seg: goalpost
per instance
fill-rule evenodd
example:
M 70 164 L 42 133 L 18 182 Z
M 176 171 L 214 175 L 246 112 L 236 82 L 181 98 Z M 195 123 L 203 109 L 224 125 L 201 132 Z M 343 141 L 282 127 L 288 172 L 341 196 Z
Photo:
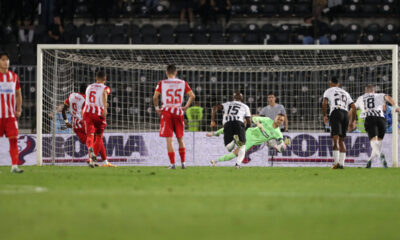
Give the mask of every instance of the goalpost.
M 165 78 L 165 69 L 167 64 L 176 64 L 178 69 L 178 77 L 187 81 L 196 95 L 196 100 L 203 109 L 203 117 L 194 131 L 185 131 L 185 139 L 188 163 L 194 165 L 207 165 L 209 161 L 225 153 L 222 138 L 206 138 L 204 132 L 213 130 L 209 127 L 211 109 L 213 105 L 231 100 L 233 91 L 240 90 L 245 96 L 244 102 L 249 105 L 252 114 L 258 114 L 262 107 L 267 106 L 267 93 L 274 92 L 279 103 L 285 106 L 289 122 L 289 132 L 284 134 L 292 139 L 292 145 L 287 152 L 274 157 L 274 166 L 326 166 L 331 163 L 332 157 L 329 136 L 322 123 L 321 103 L 323 94 L 332 76 L 339 77 L 342 85 L 350 94 L 354 101 L 363 94 L 365 85 L 374 84 L 379 92 L 389 94 L 399 103 L 398 45 L 392 45 L 37 45 L 37 135 L 36 156 L 37 164 L 84 164 L 87 157 L 85 148 L 71 130 L 63 128 L 63 121 L 60 122 L 60 107 L 71 92 L 76 92 L 82 84 L 87 85 L 95 81 L 95 72 L 99 69 L 105 69 L 107 76 L 106 85 L 111 87 L 109 114 L 107 118 L 108 125 L 105 134 L 105 144 L 110 161 L 128 165 L 168 165 L 165 140 L 158 137 L 159 119 L 153 107 L 152 97 L 157 82 Z M 368 158 L 370 148 L 366 133 L 350 133 L 347 141 L 348 151 L 346 162 L 353 166 L 363 166 Z M 393 133 L 385 136 L 384 153 L 389 157 L 393 167 L 398 167 L 398 113 L 392 113 Z M 268 149 L 264 148 L 250 155 L 251 161 L 248 165 L 263 166 Z M 222 127 L 220 115 L 217 121 L 218 127 Z M 375 160 L 376 167 L 380 164 Z

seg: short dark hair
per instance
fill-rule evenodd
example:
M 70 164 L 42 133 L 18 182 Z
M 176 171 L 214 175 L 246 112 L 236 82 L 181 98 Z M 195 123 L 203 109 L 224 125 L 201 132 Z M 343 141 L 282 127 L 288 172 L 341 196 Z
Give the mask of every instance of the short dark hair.
M 233 95 L 233 98 L 234 100 L 243 101 L 243 94 L 239 91 L 235 91 Z
M 105 78 L 106 74 L 104 70 L 98 70 L 96 73 L 96 78 L 103 79 Z
M 1 51 L 0 54 L 0 58 L 4 56 L 7 56 L 9 59 L 9 54 L 5 51 Z
M 272 92 L 269 92 L 267 96 L 273 95 L 274 96 L 276 95 Z
M 166 70 L 168 74 L 175 74 L 177 70 L 176 66 L 173 64 L 169 64 L 171 65 L 168 65 Z
M 368 84 L 368 86 L 367 84 L 365 88 L 369 90 L 370 91 L 374 91 L 375 90 L 375 86 L 372 84 Z
M 281 116 L 285 117 L 285 114 L 281 113 L 278 113 L 277 116 Z
M 86 84 L 81 84 L 79 90 L 80 93 L 85 93 L 86 91 L 86 87 L 87 89 Z
M 338 84 L 339 83 L 339 79 L 335 76 L 331 77 L 330 83 L 331 82 L 334 84 Z

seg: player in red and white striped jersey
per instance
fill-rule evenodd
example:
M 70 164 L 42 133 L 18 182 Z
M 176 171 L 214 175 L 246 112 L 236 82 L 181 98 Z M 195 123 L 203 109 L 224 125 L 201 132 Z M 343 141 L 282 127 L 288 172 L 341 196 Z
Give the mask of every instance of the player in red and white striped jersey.
M 100 150 L 104 151 L 102 154 L 102 159 L 104 153 L 104 158 L 106 159 L 106 154 L 103 141 L 103 133 L 106 126 L 107 106 L 108 108 L 107 99 L 111 91 L 109 87 L 104 84 L 106 80 L 106 75 L 104 71 L 101 70 L 96 73 L 96 83 L 91 84 L 87 87 L 86 92 L 86 103 L 84 107 L 82 112 L 85 125 L 87 139 L 86 140 L 86 144 L 88 148 L 90 160 L 89 161 L 89 166 L 94 167 L 97 160 L 97 155 Z M 103 166 L 114 166 L 104 159 Z M 96 138 L 93 137 L 96 133 Z
M 80 140 L 82 144 L 86 144 L 86 133 L 85 126 L 83 120 L 82 114 L 82 110 L 85 104 L 85 97 L 84 93 L 86 89 L 86 85 L 81 85 L 80 90 L 79 92 L 75 92 L 70 94 L 66 100 L 64 102 L 64 106 L 62 110 L 62 115 L 65 123 L 68 128 L 73 128 L 73 130 L 76 134 Z M 72 124 L 68 121 L 66 113 L 68 109 L 72 116 Z
M 80 88 L 80 91 L 78 92 L 71 93 L 68 97 L 64 102 L 64 107 L 62 111 L 63 118 L 67 128 L 73 128 L 73 130 L 80 140 L 81 143 L 86 145 L 86 138 L 87 140 L 85 125 L 82 115 L 82 111 L 85 105 L 85 101 L 86 97 L 83 93 L 86 91 L 86 85 L 82 84 Z M 103 161 L 107 160 L 106 152 L 104 145 L 100 145 L 100 149 L 94 148 L 94 152 L 96 156 L 100 153 L 101 157 Z M 71 113 L 72 117 L 72 124 L 68 122 L 66 114 L 67 109 Z M 104 164 L 101 166 L 107 167 L 112 164 Z M 95 166 L 99 166 L 96 163 Z
M 183 80 L 176 78 L 177 72 L 175 65 L 168 65 L 166 72 L 168 79 L 160 81 L 157 85 L 153 98 L 153 102 L 157 112 L 161 118 L 160 123 L 160 137 L 166 137 L 168 154 L 171 163 L 170 168 L 175 170 L 175 154 L 172 142 L 173 132 L 175 132 L 179 145 L 179 152 L 181 160 L 182 168 L 186 168 L 185 163 L 185 154 L 186 150 L 183 138 L 184 132 L 184 119 L 183 114 L 186 109 L 190 107 L 195 98 L 195 96 L 188 83 Z M 183 108 L 182 105 L 185 94 L 189 96 L 189 99 Z M 162 95 L 162 108 L 159 107 L 159 95 Z
M 18 127 L 17 118 L 19 118 L 21 114 L 22 98 L 21 90 L 18 75 L 15 73 L 9 70 L 10 61 L 7 53 L 3 52 L 0 55 L 0 138 L 5 134 L 9 139 L 10 147 L 10 154 L 12 162 L 11 173 L 21 173 L 24 171 L 18 167 L 19 156 L 18 145 Z

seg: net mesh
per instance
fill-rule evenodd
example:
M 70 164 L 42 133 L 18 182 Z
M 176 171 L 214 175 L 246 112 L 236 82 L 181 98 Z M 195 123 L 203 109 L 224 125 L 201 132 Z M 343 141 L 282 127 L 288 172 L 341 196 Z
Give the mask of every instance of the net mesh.
M 186 134 L 187 162 L 202 166 L 225 152 L 222 138 L 210 139 L 205 137 L 205 132 L 213 130 L 209 126 L 212 105 L 231 100 L 234 91 L 239 90 L 244 94 L 246 104 L 250 107 L 252 114 L 258 114 L 263 107 L 267 106 L 267 94 L 273 92 L 277 98 L 278 103 L 285 107 L 289 124 L 289 133 L 284 134 L 293 139 L 303 136 L 283 155 L 278 155 L 271 159 L 272 152 L 264 148 L 252 155 L 250 164 L 289 164 L 303 165 L 319 163 L 323 165 L 330 162 L 332 157 L 328 146 L 324 154 L 323 149 L 331 143 L 323 137 L 328 135 L 322 121 L 321 105 L 323 92 L 328 86 L 327 82 L 334 76 L 341 78 L 343 88 L 349 92 L 354 101 L 364 92 L 364 86 L 371 83 L 377 86 L 379 92 L 390 94 L 392 90 L 392 50 L 198 50 L 194 49 L 170 50 L 135 50 L 67 49 L 55 50 L 43 49 L 43 56 L 43 154 L 43 163 L 82 163 L 87 159 L 85 146 L 81 144 L 71 129 L 63 129 L 64 125 L 60 112 L 64 101 L 70 93 L 79 91 L 80 85 L 94 82 L 96 69 L 105 69 L 107 76 L 106 85 L 110 86 L 108 125 L 106 129 L 105 140 L 109 160 L 129 164 L 168 165 L 165 142 L 158 137 L 159 118 L 153 107 L 152 98 L 157 82 L 165 78 L 165 69 L 168 64 L 176 64 L 178 68 L 178 77 L 187 81 L 196 95 L 196 101 L 202 109 L 202 116 L 195 115 L 187 117 L 186 123 L 192 128 Z M 350 154 L 350 163 L 354 165 L 364 164 L 370 149 L 365 139 L 365 133 L 354 134 L 349 145 L 356 154 Z M 221 114 L 217 118 L 217 123 L 222 127 Z

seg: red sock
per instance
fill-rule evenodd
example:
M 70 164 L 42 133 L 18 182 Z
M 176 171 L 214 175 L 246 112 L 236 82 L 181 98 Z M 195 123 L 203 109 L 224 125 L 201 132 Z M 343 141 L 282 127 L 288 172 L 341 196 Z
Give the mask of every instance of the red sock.
M 11 159 L 12 161 L 12 165 L 18 165 L 18 162 L 19 154 L 17 138 L 9 138 L 10 152 Z
M 94 139 L 94 143 L 93 150 L 95 155 L 98 156 L 100 148 L 99 139 L 100 141 L 101 136 L 95 135 Z
M 106 151 L 103 140 L 101 140 L 100 149 L 99 151 L 102 159 L 103 161 L 107 160 L 107 156 Z
M 94 136 L 95 135 L 89 134 L 91 135 L 87 136 L 86 144 L 88 148 L 93 148 Z
M 171 164 L 175 164 L 175 152 L 168 152 L 168 154 L 170 161 Z
M 179 152 L 181 160 L 181 163 L 185 163 L 185 157 L 186 149 L 184 148 L 179 148 Z

